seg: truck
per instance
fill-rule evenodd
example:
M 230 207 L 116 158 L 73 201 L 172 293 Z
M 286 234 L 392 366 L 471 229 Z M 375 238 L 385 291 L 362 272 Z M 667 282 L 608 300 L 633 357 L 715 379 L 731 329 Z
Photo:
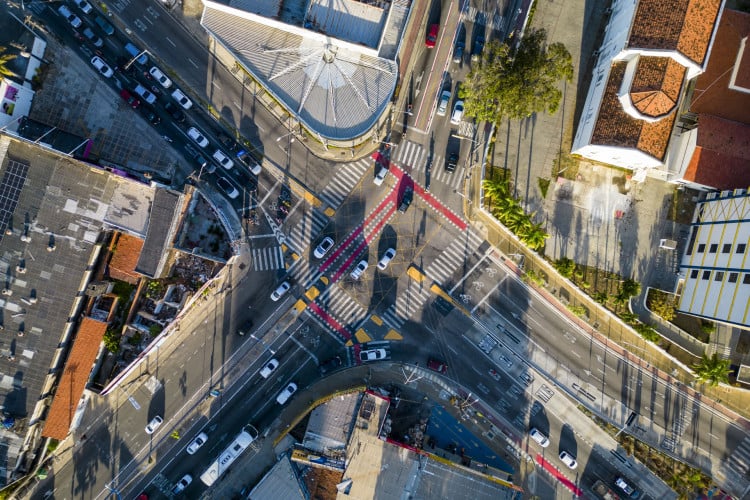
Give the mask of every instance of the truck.
M 598 480 L 592 488 L 594 492 L 600 499 L 605 500 L 620 500 L 619 496 L 600 480 Z

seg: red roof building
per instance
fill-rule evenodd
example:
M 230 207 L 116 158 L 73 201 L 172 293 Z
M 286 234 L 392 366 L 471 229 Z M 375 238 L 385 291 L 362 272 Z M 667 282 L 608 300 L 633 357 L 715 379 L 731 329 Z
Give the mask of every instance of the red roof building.
M 139 260 L 144 243 L 143 239 L 126 234 L 119 233 L 115 236 L 116 240 L 113 243 L 113 254 L 108 267 L 108 273 L 111 278 L 127 282 L 135 285 L 142 276 L 134 270 Z

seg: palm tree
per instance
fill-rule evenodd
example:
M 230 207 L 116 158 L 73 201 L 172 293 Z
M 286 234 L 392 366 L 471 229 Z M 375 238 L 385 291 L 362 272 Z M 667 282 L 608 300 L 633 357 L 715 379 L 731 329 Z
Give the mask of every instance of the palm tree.
M 731 372 L 730 365 L 730 360 L 720 359 L 716 352 L 710 357 L 703 355 L 701 361 L 692 367 L 696 374 L 696 379 L 700 382 L 707 383 L 711 386 L 716 386 L 720 383 L 728 383 L 729 379 L 728 376 Z
M 18 56 L 15 54 L 11 54 L 7 52 L 7 47 L 0 47 L 0 77 L 18 76 L 8 68 L 8 64 Z

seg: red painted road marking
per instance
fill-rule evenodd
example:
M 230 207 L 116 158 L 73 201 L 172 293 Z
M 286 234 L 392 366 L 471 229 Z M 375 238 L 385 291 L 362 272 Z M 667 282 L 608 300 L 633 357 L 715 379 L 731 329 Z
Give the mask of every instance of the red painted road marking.
M 351 334 L 335 319 L 325 311 L 320 308 L 315 302 L 311 302 L 307 307 L 317 314 L 333 329 L 342 336 L 345 340 L 349 340 L 351 338 Z
M 561 483 L 571 491 L 577 496 L 580 497 L 583 495 L 583 491 L 579 488 L 573 482 L 568 479 L 553 465 L 548 461 L 541 456 L 537 454 L 536 457 L 536 461 L 546 470 Z

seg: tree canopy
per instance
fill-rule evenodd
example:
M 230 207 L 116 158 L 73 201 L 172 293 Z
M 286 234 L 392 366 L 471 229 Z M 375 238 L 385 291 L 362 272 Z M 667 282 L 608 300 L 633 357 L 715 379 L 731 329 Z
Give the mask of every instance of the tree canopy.
M 473 67 L 466 80 L 460 87 L 458 96 L 464 99 L 465 114 L 479 121 L 497 122 L 503 117 L 514 119 L 522 119 L 543 111 L 554 114 L 559 107 L 563 92 L 559 88 L 559 81 L 572 81 L 573 73 L 572 57 L 563 44 L 557 43 L 547 44 L 547 35 L 545 29 L 527 31 L 515 52 L 509 44 L 496 41 L 490 41 L 483 52 L 480 64 Z
M 704 354 L 699 362 L 692 367 L 696 374 L 696 377 L 699 382 L 707 383 L 712 386 L 716 386 L 720 383 L 726 383 L 730 380 L 728 376 L 731 372 L 730 367 L 731 361 L 719 358 L 716 352 L 710 357 Z

